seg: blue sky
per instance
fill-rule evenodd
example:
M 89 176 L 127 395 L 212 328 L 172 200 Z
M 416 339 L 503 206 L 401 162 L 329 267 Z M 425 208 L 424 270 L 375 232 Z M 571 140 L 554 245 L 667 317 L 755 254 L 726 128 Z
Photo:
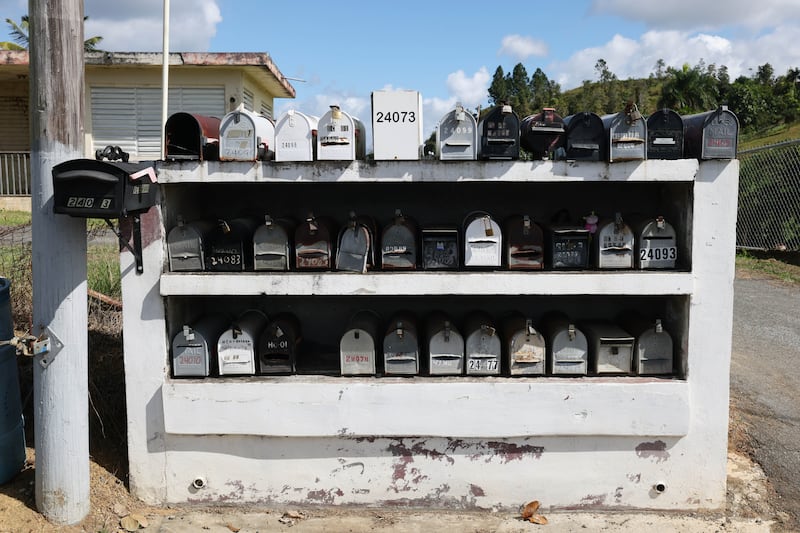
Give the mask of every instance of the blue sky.
M 611 71 L 621 78 L 648 76 L 660 58 L 669 66 L 694 65 L 701 61 L 727 66 L 732 77 L 752 74 L 759 65 L 770 62 L 778 75 L 800 64 L 800 0 L 579 0 L 507 2 L 500 4 L 470 0 L 355 1 L 326 2 L 315 0 L 273 2 L 266 0 L 171 0 L 171 51 L 268 52 L 284 75 L 306 81 L 292 81 L 298 96 L 293 100 L 276 100 L 276 116 L 290 107 L 319 116 L 333 103 L 368 123 L 370 116 L 370 92 L 386 88 L 419 90 L 423 98 L 426 137 L 441 117 L 458 101 L 471 108 L 488 105 L 487 88 L 498 65 L 508 72 L 520 61 L 531 75 L 538 66 L 565 89 L 577 87 L 584 80 L 597 78 L 593 67 L 599 58 L 605 59 Z M 85 0 L 86 36 L 103 35 L 102 49 L 114 51 L 157 51 L 161 49 L 162 0 Z M 16 20 L 27 11 L 27 0 L 0 0 L 2 15 Z

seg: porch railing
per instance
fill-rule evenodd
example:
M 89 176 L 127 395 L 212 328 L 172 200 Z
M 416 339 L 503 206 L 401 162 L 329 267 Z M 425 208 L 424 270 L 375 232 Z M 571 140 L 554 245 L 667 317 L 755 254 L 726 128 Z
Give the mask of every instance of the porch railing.
M 0 195 L 9 196 L 27 196 L 31 195 L 30 152 L 0 152 Z

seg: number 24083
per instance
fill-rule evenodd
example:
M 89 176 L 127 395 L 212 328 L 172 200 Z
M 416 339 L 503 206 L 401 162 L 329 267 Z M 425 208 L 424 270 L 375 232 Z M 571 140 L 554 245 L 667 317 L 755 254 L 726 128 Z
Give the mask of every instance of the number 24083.
M 376 111 L 376 122 L 381 123 L 399 123 L 410 122 L 412 123 L 416 121 L 416 115 L 414 111 L 389 111 L 385 112 L 381 111 Z

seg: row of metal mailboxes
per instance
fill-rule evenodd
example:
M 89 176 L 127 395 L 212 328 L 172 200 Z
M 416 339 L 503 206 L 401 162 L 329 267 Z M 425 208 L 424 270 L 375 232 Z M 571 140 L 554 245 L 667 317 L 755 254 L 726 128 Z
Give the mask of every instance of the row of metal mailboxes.
M 599 115 L 588 111 L 562 117 L 552 108 L 521 118 L 506 104 L 491 107 L 479 120 L 461 105 L 457 105 L 439 120 L 436 130 L 435 154 L 423 154 L 422 105 L 416 93 L 375 92 L 373 96 L 373 148 L 375 160 L 413 160 L 434 156 L 442 160 L 515 160 L 520 158 L 520 149 L 526 150 L 535 159 L 551 158 L 572 160 L 613 161 L 653 159 L 732 159 L 736 157 L 739 119 L 725 106 L 699 114 L 682 116 L 670 109 L 660 110 L 645 118 L 632 103 L 618 113 Z M 335 105 L 320 118 L 294 110 L 287 111 L 275 121 L 240 107 L 221 118 L 182 112 L 171 115 L 165 125 L 166 144 L 165 160 L 189 159 L 235 161 L 275 160 L 279 162 L 365 159 L 366 147 L 364 123 Z
M 486 212 L 474 212 L 466 217 L 461 227 L 424 227 L 419 230 L 413 220 L 398 211 L 392 221 L 379 232 L 372 218 L 351 215 L 348 223 L 336 232 L 329 219 L 310 215 L 301 225 L 267 216 L 262 223 L 253 218 L 238 218 L 227 220 L 185 222 L 181 220 L 167 234 L 169 271 L 246 271 L 335 270 L 357 272 L 372 270 L 457 269 L 461 267 L 506 268 L 519 270 L 556 269 L 675 269 L 678 259 L 678 245 L 675 229 L 662 217 L 648 218 L 629 225 L 618 212 L 613 218 L 601 221 L 593 212 L 582 225 L 554 225 L 544 228 L 525 215 L 509 217 L 502 226 Z
M 672 375 L 674 371 L 673 339 L 659 319 L 649 319 L 640 314 L 626 312 L 613 322 L 589 321 L 578 324 L 563 315 L 552 315 L 543 320 L 539 328 L 522 314 L 514 313 L 501 320 L 499 326 L 487 313 L 476 311 L 468 313 L 460 328 L 444 313 L 435 312 L 425 319 L 424 329 L 419 329 L 416 316 L 400 312 L 391 317 L 382 329 L 378 314 L 371 311 L 360 311 L 353 316 L 339 339 L 339 372 L 343 376 L 374 375 L 579 376 L 598 375 Z M 232 323 L 220 315 L 208 315 L 191 324 L 184 325 L 172 340 L 172 368 L 174 377 L 197 377 L 239 375 L 284 375 L 297 373 L 298 354 L 302 339 L 300 323 L 293 314 L 281 314 L 269 319 L 262 311 L 248 310 Z

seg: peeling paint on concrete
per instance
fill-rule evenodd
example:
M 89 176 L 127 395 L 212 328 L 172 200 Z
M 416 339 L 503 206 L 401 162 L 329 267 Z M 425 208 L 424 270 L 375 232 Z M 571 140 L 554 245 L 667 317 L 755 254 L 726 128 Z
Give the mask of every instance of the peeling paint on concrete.
M 336 497 L 340 497 L 345 494 L 342 490 L 337 488 L 328 490 L 321 489 L 308 491 L 306 497 L 307 502 L 311 503 L 334 504 Z
M 634 483 L 640 483 L 641 481 L 641 473 L 636 473 L 638 474 L 628 474 L 627 476 L 628 480 Z
M 530 455 L 535 459 L 540 459 L 544 451 L 544 446 L 524 445 L 521 446 L 514 443 L 495 441 L 490 441 L 485 444 L 495 455 L 500 457 L 503 463 L 508 463 L 514 460 L 522 460 L 526 455 Z M 487 463 L 491 461 L 491 456 L 486 459 Z
M 470 493 L 471 495 L 476 497 L 485 496 L 485 494 L 484 490 L 480 487 L 476 485 L 472 484 L 470 484 Z
M 614 497 L 615 501 L 615 503 L 620 504 L 622 500 L 623 494 L 623 487 L 619 486 L 615 489 Z
M 607 494 L 600 494 L 594 495 L 590 494 L 581 498 L 581 502 L 580 507 L 584 508 L 588 508 L 599 507 L 603 506 L 607 497 Z
M 657 462 L 667 461 L 670 457 L 670 453 L 666 451 L 667 446 L 665 442 L 658 440 L 653 442 L 644 442 L 639 444 L 635 449 L 637 456 L 641 458 L 655 458 Z

